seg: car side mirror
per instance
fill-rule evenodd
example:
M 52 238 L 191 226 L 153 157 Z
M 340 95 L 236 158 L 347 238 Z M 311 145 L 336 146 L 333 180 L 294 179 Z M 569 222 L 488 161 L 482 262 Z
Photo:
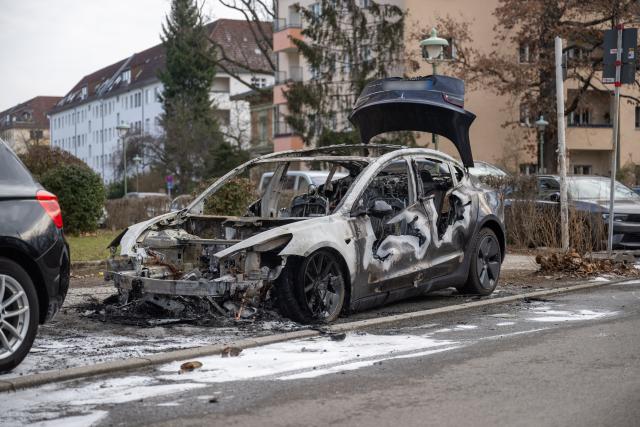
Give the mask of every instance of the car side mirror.
M 549 196 L 549 200 L 553 202 L 560 202 L 560 193 L 559 193 L 555 192 L 557 193 L 553 193 Z
M 380 200 L 376 200 L 373 207 L 368 211 L 373 216 L 379 217 L 383 217 L 392 213 L 393 213 L 393 208 L 386 201 Z

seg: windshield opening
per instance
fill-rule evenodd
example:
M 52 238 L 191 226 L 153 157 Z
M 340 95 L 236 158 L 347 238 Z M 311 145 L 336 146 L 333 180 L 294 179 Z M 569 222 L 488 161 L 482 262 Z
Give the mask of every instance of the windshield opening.
M 189 210 L 190 214 L 249 217 L 276 218 L 293 218 L 323 216 L 333 213 L 340 203 L 358 174 L 366 167 L 367 163 L 345 160 L 301 161 L 281 160 L 265 161 L 252 164 L 233 177 L 226 179 L 213 190 L 206 190 L 201 200 L 193 205 Z

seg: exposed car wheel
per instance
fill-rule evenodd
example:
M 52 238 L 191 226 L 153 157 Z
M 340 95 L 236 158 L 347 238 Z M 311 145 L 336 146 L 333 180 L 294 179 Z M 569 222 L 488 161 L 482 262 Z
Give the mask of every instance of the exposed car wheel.
M 498 282 L 501 266 L 501 251 L 499 242 L 494 232 L 488 228 L 483 228 L 475 237 L 471 254 L 470 267 L 468 277 L 466 284 L 458 289 L 462 293 L 481 295 L 488 295 L 493 292 Z
M 290 259 L 281 275 L 275 288 L 277 306 L 281 314 L 293 320 L 303 323 L 326 323 L 334 321 L 339 316 L 345 302 L 346 287 L 343 272 L 339 261 L 333 253 L 325 249 L 320 249 L 297 263 Z
M 0 257 L 0 372 L 7 372 L 14 368 L 25 358 L 31 347 L 37 331 L 39 307 L 35 288 L 29 276 L 20 265 L 8 259 Z

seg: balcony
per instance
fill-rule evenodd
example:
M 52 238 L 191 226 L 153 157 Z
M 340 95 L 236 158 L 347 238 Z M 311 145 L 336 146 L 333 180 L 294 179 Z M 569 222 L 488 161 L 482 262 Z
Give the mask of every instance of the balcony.
M 302 28 L 299 16 L 291 15 L 289 19 L 281 18 L 274 20 L 273 47 L 274 52 L 297 50 L 296 46 L 292 41 L 296 39 L 302 39 Z
M 275 81 L 276 85 L 279 84 L 284 84 L 290 82 L 301 82 L 303 79 L 303 68 L 299 66 L 290 66 L 288 70 L 281 70 L 277 71 L 275 77 Z
M 303 71 L 302 67 L 296 66 L 289 67 L 288 72 L 283 70 L 277 71 L 275 76 L 276 84 L 274 88 L 273 95 L 273 103 L 276 105 L 282 104 L 286 104 L 287 102 L 285 95 L 287 88 L 287 83 L 296 82 L 301 82 L 303 79 Z
M 610 125 L 590 126 L 574 126 L 568 125 L 566 132 L 567 147 L 571 150 L 612 150 L 612 131 Z
M 294 134 L 294 132 L 290 125 L 284 120 L 279 120 L 274 123 L 274 137 L 288 136 Z

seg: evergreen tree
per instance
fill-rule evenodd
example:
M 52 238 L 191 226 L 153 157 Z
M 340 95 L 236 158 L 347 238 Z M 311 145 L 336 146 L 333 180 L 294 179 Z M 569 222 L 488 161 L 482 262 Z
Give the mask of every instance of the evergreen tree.
M 188 191 L 196 182 L 206 178 L 210 172 L 216 170 L 215 164 L 216 150 L 224 141 L 215 117 L 215 107 L 210 98 L 210 91 L 215 76 L 216 58 L 215 51 L 210 43 L 200 10 L 195 0 L 173 0 L 170 13 L 163 27 L 162 41 L 166 52 L 166 69 L 160 73 L 159 77 L 164 86 L 162 124 L 165 131 L 164 138 L 154 147 L 159 163 L 170 173 L 175 174 L 181 191 Z
M 321 0 L 308 8 L 299 7 L 299 11 L 306 24 L 303 33 L 305 40 L 293 40 L 310 67 L 313 77 L 306 82 L 290 83 L 286 95 L 290 114 L 286 117 L 286 121 L 296 133 L 301 135 L 306 143 L 314 142 L 320 145 L 338 143 L 359 143 L 359 134 L 352 130 L 347 118 L 357 97 L 365 86 L 374 79 L 386 77 L 392 74 L 401 74 L 405 12 L 397 6 L 369 1 L 367 7 L 362 7 L 359 0 Z M 412 135 L 408 139 L 402 142 L 410 142 Z

